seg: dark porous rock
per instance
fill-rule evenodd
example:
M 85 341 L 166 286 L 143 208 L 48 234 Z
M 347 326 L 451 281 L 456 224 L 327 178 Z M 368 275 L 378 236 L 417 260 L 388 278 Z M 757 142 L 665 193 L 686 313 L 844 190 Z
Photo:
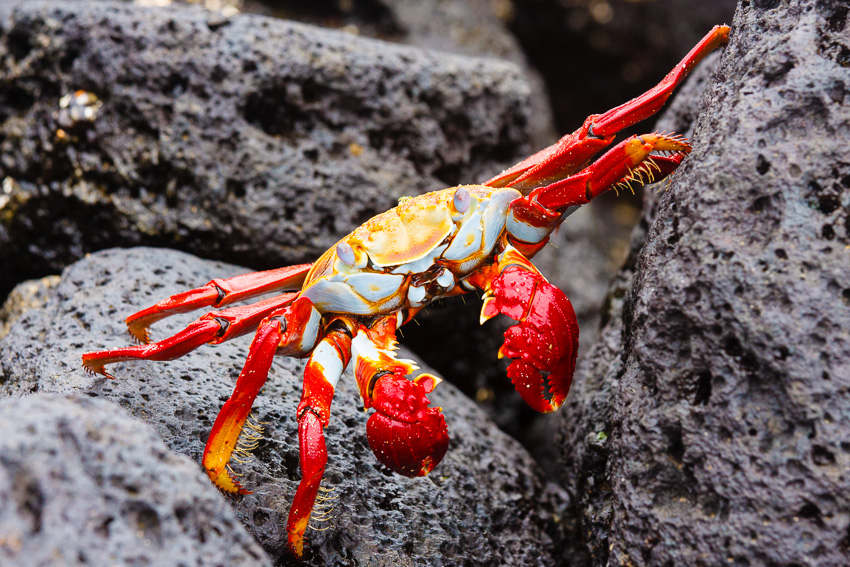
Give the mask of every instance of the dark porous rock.
M 594 353 L 577 371 L 577 389 L 564 414 L 565 479 L 578 513 L 585 565 L 653 565 L 842 566 L 850 564 L 850 446 L 846 440 L 850 425 L 850 274 L 850 167 L 848 85 L 850 10 L 841 0 L 802 0 L 798 2 L 742 2 L 734 19 L 732 35 L 695 127 L 694 150 L 645 220 L 646 246 L 612 288 L 608 320 Z
M 528 154 L 529 87 L 517 66 L 506 62 L 422 50 L 249 14 L 225 18 L 196 7 L 176 5 L 164 10 L 106 1 L 32 1 L 0 4 L 0 294 L 22 280 L 54 273 L 88 252 L 112 246 L 162 245 L 261 269 L 312 260 L 358 224 L 394 205 L 399 197 L 462 183 L 480 182 Z M 97 95 L 95 99 L 63 99 L 78 89 Z
M 465 0 L 461 2 L 447 2 L 440 0 L 352 0 L 344 2 L 281 2 L 277 0 L 227 0 L 220 3 L 224 13 L 239 11 L 256 13 L 303 22 L 330 28 L 340 28 L 369 37 L 470 56 L 488 56 L 512 61 L 518 65 L 531 86 L 530 102 L 529 133 L 532 145 L 541 147 L 553 143 L 555 136 L 553 116 L 543 78 L 528 60 L 517 40 L 508 28 L 516 13 L 515 5 L 509 0 Z
M 271 560 L 237 519 L 234 513 L 193 462 L 170 451 L 151 429 L 110 402 L 90 398 L 36 395 L 0 401 L 0 563 L 6 567 L 141 565 L 208 566 L 232 565 L 271 566 Z
M 445 382 L 430 396 L 446 415 L 452 444 L 444 460 L 427 478 L 409 479 L 392 474 L 372 456 L 365 435 L 366 418 L 352 378 L 342 378 L 326 434 L 329 456 L 324 485 L 332 489 L 330 520 L 309 531 L 305 557 L 307 565 L 559 565 L 567 525 L 562 519 L 566 504 L 562 490 L 546 482 L 530 457 L 515 441 L 499 431 L 482 410 Z M 112 365 L 113 380 L 88 375 L 80 368 L 81 353 L 131 344 L 122 318 L 170 294 L 245 271 L 236 267 L 198 259 L 177 251 L 140 248 L 98 252 L 69 267 L 41 307 L 31 309 L 14 322 L 8 335 L 0 341 L 0 393 L 15 397 L 32 392 L 74 393 L 110 399 L 152 425 L 172 449 L 199 462 L 208 433 L 221 405 L 230 395 L 247 353 L 250 336 L 200 350 L 168 363 L 142 362 Z M 236 514 L 275 560 L 290 562 L 284 547 L 286 517 L 300 476 L 295 414 L 300 395 L 303 361 L 278 357 L 254 409 L 256 420 L 265 423 L 265 437 L 246 465 L 234 465 L 253 494 L 231 499 Z M 155 338 L 164 338 L 192 320 L 193 314 L 163 320 L 152 328 Z

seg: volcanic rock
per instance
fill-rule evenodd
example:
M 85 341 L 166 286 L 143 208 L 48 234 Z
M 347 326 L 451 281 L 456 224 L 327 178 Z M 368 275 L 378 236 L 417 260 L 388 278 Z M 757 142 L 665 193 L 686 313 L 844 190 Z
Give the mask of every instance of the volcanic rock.
M 451 443 L 446 457 L 428 477 L 409 479 L 393 474 L 372 456 L 365 434 L 366 418 L 352 378 L 342 378 L 326 434 L 329 456 L 324 485 L 331 489 L 325 504 L 333 508 L 326 523 L 313 522 L 317 531 L 307 530 L 306 565 L 411 564 L 426 565 L 558 565 L 566 526 L 561 513 L 566 504 L 561 489 L 548 483 L 526 451 L 515 441 L 497 429 L 484 412 L 449 383 L 442 383 L 430 397 L 446 415 Z M 200 260 L 178 251 L 138 248 L 98 252 L 69 267 L 42 306 L 30 308 L 12 322 L 8 335 L 0 341 L 0 394 L 17 398 L 36 392 L 92 396 L 115 402 L 140 419 L 149 422 L 171 449 L 199 463 L 207 436 L 220 407 L 230 395 L 247 353 L 250 336 L 202 349 L 168 363 L 145 362 L 117 364 L 109 368 L 115 379 L 87 375 L 80 366 L 81 353 L 131 344 L 121 319 L 169 295 L 205 283 L 214 277 L 228 277 L 246 270 L 216 262 Z M 278 357 L 254 408 L 254 419 L 265 428 L 264 438 L 246 465 L 233 465 L 252 494 L 230 500 L 238 517 L 276 562 L 291 561 L 285 550 L 287 513 L 300 477 L 295 415 L 300 396 L 303 361 Z M 189 314 L 166 319 L 153 327 L 154 339 L 171 335 L 194 318 Z

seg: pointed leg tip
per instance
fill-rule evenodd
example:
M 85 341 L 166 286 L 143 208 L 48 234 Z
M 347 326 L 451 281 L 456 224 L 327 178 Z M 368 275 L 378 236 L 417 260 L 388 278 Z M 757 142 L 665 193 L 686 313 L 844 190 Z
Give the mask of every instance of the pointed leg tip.
M 253 492 L 246 489 L 241 482 L 236 479 L 228 470 L 217 467 L 209 468 L 204 468 L 210 480 L 221 493 L 228 495 L 241 495 L 250 494 Z
M 147 344 L 151 343 L 150 332 L 148 327 L 127 322 L 127 328 L 128 332 L 137 344 Z
M 82 364 L 84 371 L 88 374 L 93 376 L 98 375 L 111 379 L 116 379 L 112 375 L 107 372 L 104 363 L 98 362 L 95 356 L 98 353 L 87 353 L 82 356 Z
M 291 533 L 289 540 L 287 544 L 287 549 L 298 559 L 303 559 L 303 537 L 295 536 Z

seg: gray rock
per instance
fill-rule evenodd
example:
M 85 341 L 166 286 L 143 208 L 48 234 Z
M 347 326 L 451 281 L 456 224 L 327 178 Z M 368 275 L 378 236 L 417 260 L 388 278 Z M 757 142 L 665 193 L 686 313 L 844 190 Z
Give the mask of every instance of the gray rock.
M 53 275 L 37 280 L 31 280 L 21 283 L 13 289 L 0 309 L 0 340 L 7 335 L 13 323 L 29 309 L 42 306 L 49 296 L 53 288 L 58 284 L 60 279 L 58 275 Z
M 567 460 L 564 477 L 580 516 L 585 565 L 847 565 L 850 560 L 850 482 L 847 434 L 850 429 L 850 286 L 850 266 L 846 254 L 850 241 L 850 152 L 846 144 L 850 114 L 846 103 L 848 10 L 845 2 L 808 0 L 792 3 L 743 1 L 734 19 L 733 34 L 694 132 L 695 150 L 642 224 L 647 230 L 646 248 L 612 288 L 610 319 L 592 356 L 578 371 L 577 389 L 563 418 Z
M 303 22 L 330 28 L 340 28 L 369 37 L 470 56 L 496 57 L 516 63 L 531 86 L 530 101 L 529 134 L 532 146 L 543 147 L 555 141 L 554 121 L 545 83 L 525 54 L 517 39 L 508 29 L 517 9 L 511 1 L 467 0 L 460 2 L 445 2 L 438 0 L 354 0 L 343 2 L 291 2 L 276 0 L 227 0 L 227 6 L 222 6 L 225 12 L 240 11 L 256 13 Z M 207 6 L 225 4 L 207 2 Z
M 272 562 L 242 525 L 196 464 L 170 451 L 149 427 L 107 401 L 90 398 L 36 395 L 0 401 L 0 563 L 7 567 L 140 565 L 209 566 L 231 565 L 270 566 Z
M 324 531 L 309 531 L 306 564 L 455 565 L 559 565 L 565 529 L 562 512 L 566 505 L 561 489 L 547 484 L 531 458 L 518 443 L 499 431 L 481 410 L 448 383 L 441 384 L 431 397 L 445 412 L 452 441 L 446 458 L 427 478 L 409 479 L 393 475 L 373 458 L 365 436 L 365 420 L 352 379 L 342 379 L 327 436 L 330 459 L 324 481 L 338 498 L 329 523 L 315 525 Z M 68 268 L 44 305 L 20 316 L 0 344 L 0 394 L 16 397 L 31 392 L 71 392 L 113 400 L 153 426 L 170 448 L 199 462 L 213 419 L 231 392 L 247 352 L 249 337 L 202 349 L 170 363 L 114 364 L 115 381 L 87 375 L 79 366 L 81 353 L 130 344 L 122 322 L 125 316 L 175 292 L 244 271 L 239 268 L 194 258 L 181 252 L 140 248 L 98 252 Z M 275 560 L 285 562 L 285 520 L 299 478 L 295 412 L 300 395 L 302 362 L 281 357 L 274 362 L 270 378 L 255 405 L 255 417 L 266 424 L 265 438 L 247 465 L 240 470 L 253 494 L 231 500 L 237 515 Z M 161 338 L 175 332 L 193 318 L 185 314 L 155 325 L 154 334 Z
M 483 181 L 528 153 L 529 88 L 519 69 L 510 63 L 426 51 L 254 15 L 224 18 L 195 7 L 143 8 L 128 3 L 38 0 L 0 5 L 0 294 L 22 280 L 54 273 L 90 251 L 117 245 L 164 245 L 261 269 L 312 260 L 349 230 L 395 203 L 398 198 L 463 182 Z M 60 107 L 60 99 L 79 88 L 96 94 L 101 103 L 94 120 L 69 120 Z

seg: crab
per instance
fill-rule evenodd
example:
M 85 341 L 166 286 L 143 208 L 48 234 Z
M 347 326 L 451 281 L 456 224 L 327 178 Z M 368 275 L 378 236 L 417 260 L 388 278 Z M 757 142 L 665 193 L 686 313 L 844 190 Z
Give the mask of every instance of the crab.
M 501 313 L 515 320 L 498 354 L 511 360 L 507 373 L 524 401 L 539 413 L 556 411 L 568 395 L 576 362 L 579 331 L 574 310 L 564 293 L 545 279 L 530 261 L 569 214 L 605 191 L 623 185 L 641 185 L 670 175 L 692 149 L 681 136 L 656 133 L 629 137 L 594 159 L 623 130 L 656 113 L 691 69 L 711 51 L 728 40 L 729 27 L 715 26 L 659 84 L 642 95 L 603 114 L 589 116 L 578 130 L 480 185 L 462 185 L 402 200 L 398 206 L 373 218 L 343 238 L 314 262 L 222 279 L 170 297 L 125 319 L 130 334 L 142 344 L 86 354 L 81 359 L 86 370 L 109 377 L 106 365 L 134 359 L 173 360 L 205 344 L 217 344 L 248 333 L 255 334 L 234 391 L 217 416 L 204 451 L 203 465 L 211 481 L 225 493 L 248 493 L 227 469 L 254 401 L 263 386 L 275 355 L 306 358 L 302 394 L 297 410 L 301 476 L 287 520 L 288 547 L 297 557 L 303 554 L 304 538 L 328 458 L 323 430 L 328 425 L 335 388 L 346 369 L 352 370 L 364 407 L 376 410 L 367 421 L 367 441 L 378 460 L 396 473 L 411 477 L 426 475 L 441 461 L 450 443 L 442 408 L 432 407 L 427 396 L 441 380 L 427 372 L 410 379 L 417 366 L 395 356 L 397 330 L 435 299 L 475 292 L 484 294 L 481 323 Z M 164 317 L 205 307 L 215 308 L 173 336 L 151 343 L 149 327 Z M 246 305 L 224 306 L 268 294 L 272 297 Z

